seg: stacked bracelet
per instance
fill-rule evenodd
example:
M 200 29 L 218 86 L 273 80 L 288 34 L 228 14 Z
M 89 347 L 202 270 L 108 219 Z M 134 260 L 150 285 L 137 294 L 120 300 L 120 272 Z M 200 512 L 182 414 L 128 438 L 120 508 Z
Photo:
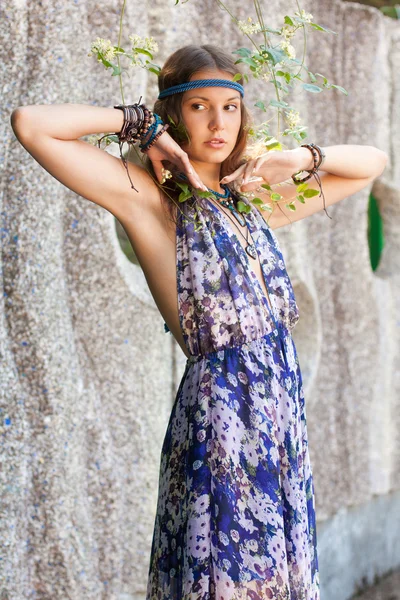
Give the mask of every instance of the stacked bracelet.
M 149 148 L 154 139 L 159 125 L 163 123 L 162 119 L 156 114 L 154 114 L 154 120 L 147 132 L 147 135 L 142 136 L 142 143 L 139 146 L 140 150 L 144 151 Z M 149 132 L 150 133 L 150 137 L 148 137 Z M 143 141 L 144 139 L 147 141 Z
M 136 103 L 132 105 L 117 105 L 113 108 L 123 110 L 124 118 L 123 125 L 119 133 L 114 133 L 118 138 L 121 159 L 127 173 L 132 189 L 138 191 L 133 184 L 129 172 L 126 160 L 122 154 L 122 147 L 124 143 L 133 144 L 139 141 L 141 142 L 139 146 L 143 152 L 148 150 L 170 125 L 164 125 L 161 118 L 156 114 L 151 111 L 143 104 Z M 157 133 L 157 129 L 160 124 L 163 124 L 162 129 Z
M 305 170 L 309 174 L 300 180 L 297 175 L 303 171 L 300 171 L 292 176 L 292 179 L 295 184 L 300 184 L 310 179 L 314 175 L 320 189 L 320 193 L 319 196 L 322 196 L 324 205 L 324 210 L 327 216 L 331 218 L 328 214 L 326 210 L 325 201 L 325 197 L 323 193 L 321 180 L 318 173 L 318 170 L 322 165 L 326 157 L 325 153 L 321 147 L 313 143 L 308 144 L 302 144 L 301 147 L 305 147 L 309 149 L 313 156 L 313 161 L 314 165 L 311 170 Z
M 292 180 L 297 184 L 303 183 L 308 180 L 314 175 L 315 175 L 318 170 L 323 163 L 325 159 L 325 154 L 321 147 L 315 144 L 311 143 L 309 144 L 302 144 L 301 147 L 305 147 L 309 149 L 313 155 L 314 167 L 310 170 L 306 170 L 308 173 L 308 175 L 301 179 L 297 178 L 297 175 L 303 171 L 300 171 L 292 176 Z
M 169 124 L 163 124 L 162 128 L 155 134 L 151 142 L 147 143 L 146 145 L 142 147 L 142 151 L 145 152 L 151 148 L 151 147 L 164 132 L 169 128 Z
M 113 107 L 122 110 L 124 115 L 124 122 L 121 131 L 117 135 L 120 142 L 135 143 L 147 134 L 151 121 L 153 117 L 153 113 L 142 104 L 134 104 L 132 105 L 117 105 Z

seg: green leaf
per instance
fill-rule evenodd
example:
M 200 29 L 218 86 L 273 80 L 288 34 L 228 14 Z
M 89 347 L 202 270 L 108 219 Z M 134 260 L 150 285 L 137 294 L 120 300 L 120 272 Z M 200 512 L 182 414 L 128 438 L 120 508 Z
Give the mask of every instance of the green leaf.
M 331 87 L 334 88 L 338 89 L 340 91 L 346 95 L 348 95 L 348 92 L 345 90 L 346 89 L 338 85 L 332 84 Z
M 314 189 L 306 189 L 303 194 L 305 198 L 311 198 L 315 196 L 319 195 L 319 191 Z
M 275 48 L 271 48 L 266 50 L 266 53 L 273 65 L 275 65 L 283 61 L 283 60 L 286 56 L 286 53 L 282 50 Z
M 189 185 L 186 183 L 176 182 L 176 185 L 184 191 L 182 192 L 189 193 Z
M 179 196 L 178 200 L 180 203 L 185 201 L 189 198 L 190 198 L 192 194 L 190 193 L 181 192 L 181 194 Z
M 275 192 L 271 194 L 271 200 L 275 201 L 279 201 L 282 197 L 280 194 Z
M 197 190 L 196 192 L 198 196 L 206 198 L 212 196 L 213 196 L 212 192 L 200 190 Z
M 308 71 L 308 76 L 309 74 L 310 80 L 314 83 L 316 80 L 316 76 L 310 71 Z
M 284 205 L 290 210 L 293 211 L 297 210 L 296 209 L 296 208 L 294 204 L 292 203 Z
M 261 187 L 264 188 L 270 191 L 271 191 L 271 186 L 268 184 L 261 184 L 260 188 Z
M 259 108 L 264 111 L 266 111 L 267 110 L 264 103 L 261 101 L 257 101 L 259 102 L 256 102 L 254 106 L 255 106 Z
M 244 201 L 238 201 L 237 206 L 239 212 L 243 212 L 247 213 L 251 211 L 251 207 L 243 202 Z
M 267 27 L 266 27 L 261 30 L 261 31 L 265 31 L 273 34 L 277 34 L 277 35 L 281 34 L 281 30 L 279 29 L 275 29 Z
M 273 141 L 265 143 L 266 148 L 269 150 L 282 150 L 282 146 L 280 142 L 278 141 Z
M 147 69 L 149 70 L 149 71 L 157 75 L 157 77 L 160 73 L 160 68 L 156 69 L 152 67 L 151 67 Z
M 323 78 L 323 83 L 325 86 L 328 82 L 328 80 L 323 74 L 317 73 L 315 75 L 320 77 Z
M 153 60 L 153 55 L 148 51 L 142 48 L 133 48 L 133 50 L 137 53 L 146 55 L 151 59 Z
M 119 143 L 119 139 L 118 136 L 113 135 L 109 135 L 108 138 L 111 141 L 109 142 Z
M 278 101 L 274 99 L 273 99 L 269 101 L 269 106 L 279 107 L 282 108 L 286 108 L 286 109 L 290 108 L 287 102 L 282 101 Z
M 308 23 L 310 26 L 317 30 L 322 31 L 329 33 L 331 33 L 337 35 L 337 32 L 334 31 L 319 25 L 315 23 Z
M 247 64 L 256 68 L 258 67 L 257 63 L 250 57 L 245 57 L 241 58 L 234 62 L 236 63 L 234 64 L 243 63 Z
M 241 79 L 242 79 L 242 74 L 240 73 L 236 73 L 233 78 L 234 83 L 235 82 Z
M 305 83 L 302 86 L 305 90 L 314 93 L 319 93 L 323 91 L 323 89 L 316 85 Z
M 305 204 L 305 201 L 303 196 L 302 195 L 298 195 L 297 197 L 298 201 L 304 204 Z
M 107 68 L 113 68 L 113 66 L 110 62 L 103 58 L 101 54 L 97 55 L 99 56 L 101 60 L 103 65 Z
M 250 201 L 255 205 L 263 205 L 264 203 L 264 202 L 261 198 L 257 197 L 255 198 L 254 198 Z
M 112 65 L 113 70 L 112 75 L 113 76 L 119 76 L 121 73 L 121 69 L 116 65 Z
M 247 48 L 240 48 L 238 49 L 233 51 L 232 53 L 234 54 L 238 54 L 238 55 L 243 57 L 247 57 L 251 56 L 251 50 Z
M 296 189 L 297 193 L 301 193 L 307 189 L 308 189 L 308 184 L 306 182 L 298 185 Z
M 284 18 L 284 23 L 290 25 L 290 26 L 294 26 L 294 22 L 293 21 L 290 17 L 286 15 Z

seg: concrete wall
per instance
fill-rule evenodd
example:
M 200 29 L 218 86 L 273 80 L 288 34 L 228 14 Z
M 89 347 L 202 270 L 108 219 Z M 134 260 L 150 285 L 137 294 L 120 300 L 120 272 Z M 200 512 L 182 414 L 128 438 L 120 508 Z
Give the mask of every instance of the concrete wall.
M 111 106 L 120 101 L 118 82 L 87 56 L 91 41 L 98 36 L 117 41 L 119 0 L 104 3 L 12 0 L 2 10 L 0 61 L 2 71 L 1 168 L 2 309 L 0 313 L 1 504 L 0 537 L 4 543 L 0 565 L 0 598 L 18 600 L 25 598 L 138 600 L 144 598 L 157 490 L 160 448 L 185 358 L 164 329 L 139 267 L 128 262 L 118 246 L 112 215 L 68 191 L 41 168 L 15 140 L 8 119 L 16 105 L 73 102 Z M 398 243 L 400 171 L 399 154 L 399 25 L 371 9 L 354 4 L 325 0 L 301 5 L 322 24 L 340 33 L 339 37 L 315 32 L 308 40 L 308 66 L 349 90 L 349 98 L 335 92 L 303 95 L 303 113 L 309 126 L 309 139 L 326 146 L 341 143 L 374 144 L 390 153 L 392 163 L 374 187 L 384 217 L 386 245 L 378 272 L 372 273 L 367 255 L 367 189 L 329 209 L 330 221 L 323 212 L 278 231 L 302 315 L 294 333 L 305 381 L 310 448 L 315 480 L 323 600 L 345 600 L 361 583 L 400 564 L 399 420 Z M 217 43 L 230 50 L 246 44 L 212 0 L 192 1 L 180 6 L 158 0 L 146 4 L 129 0 L 125 16 L 124 34 L 152 35 L 159 43 L 158 64 L 179 46 L 191 43 Z M 141 71 L 125 82 L 126 102 L 155 101 L 156 81 Z M 263 5 L 267 17 L 294 11 L 294 3 L 273 1 Z M 261 96 L 256 80 L 246 87 L 249 108 Z M 240 20 L 251 12 L 237 0 L 229 4 Z

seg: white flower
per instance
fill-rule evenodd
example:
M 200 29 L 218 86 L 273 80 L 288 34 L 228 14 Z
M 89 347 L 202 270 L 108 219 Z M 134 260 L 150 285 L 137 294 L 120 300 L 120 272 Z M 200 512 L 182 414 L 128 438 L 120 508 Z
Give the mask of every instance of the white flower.
M 152 37 L 148 37 L 142 38 L 137 35 L 133 35 L 128 37 L 131 40 L 133 48 L 140 48 L 149 51 L 150 53 L 154 52 L 154 53 L 158 51 L 158 45 L 156 41 Z
M 282 40 L 280 43 L 280 46 L 285 52 L 289 57 L 289 58 L 294 59 L 296 56 L 296 51 L 294 47 L 286 40 Z
M 300 122 L 300 116 L 299 112 L 292 109 L 286 113 L 286 120 L 289 127 L 291 129 L 295 128 Z
M 167 179 L 172 178 L 172 173 L 167 169 L 162 168 L 161 171 L 162 176 L 162 180 L 161 182 L 163 185 Z
M 252 18 L 248 17 L 247 23 L 246 21 L 238 21 L 238 26 L 241 31 L 245 34 L 250 35 L 254 33 L 257 33 L 261 31 L 261 25 L 258 23 L 253 23 Z
M 309 13 L 307 13 L 303 8 L 300 13 L 300 17 L 308 23 L 312 21 L 313 17 L 313 15 Z
M 95 41 L 91 43 L 91 53 L 88 55 L 91 56 L 94 54 L 101 54 L 103 58 L 109 62 L 115 57 L 115 49 L 112 45 L 110 40 L 106 40 L 98 37 Z M 101 62 L 101 58 L 99 56 L 97 61 Z
M 291 39 L 294 36 L 295 32 L 295 28 L 287 24 L 285 24 L 282 28 L 281 32 L 284 38 L 287 40 Z

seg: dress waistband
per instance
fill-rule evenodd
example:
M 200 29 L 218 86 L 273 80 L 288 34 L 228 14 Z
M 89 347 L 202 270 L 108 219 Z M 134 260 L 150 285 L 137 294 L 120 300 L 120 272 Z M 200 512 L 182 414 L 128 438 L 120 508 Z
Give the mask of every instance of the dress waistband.
M 281 323 L 277 323 L 277 327 L 270 332 L 261 337 L 244 342 L 240 345 L 227 347 L 219 349 L 203 354 L 191 355 L 187 358 L 187 365 L 193 364 L 205 360 L 222 359 L 228 355 L 234 353 L 243 348 L 251 348 L 252 345 L 268 340 L 269 338 L 280 339 L 284 338 L 290 334 L 290 330 L 286 326 Z

